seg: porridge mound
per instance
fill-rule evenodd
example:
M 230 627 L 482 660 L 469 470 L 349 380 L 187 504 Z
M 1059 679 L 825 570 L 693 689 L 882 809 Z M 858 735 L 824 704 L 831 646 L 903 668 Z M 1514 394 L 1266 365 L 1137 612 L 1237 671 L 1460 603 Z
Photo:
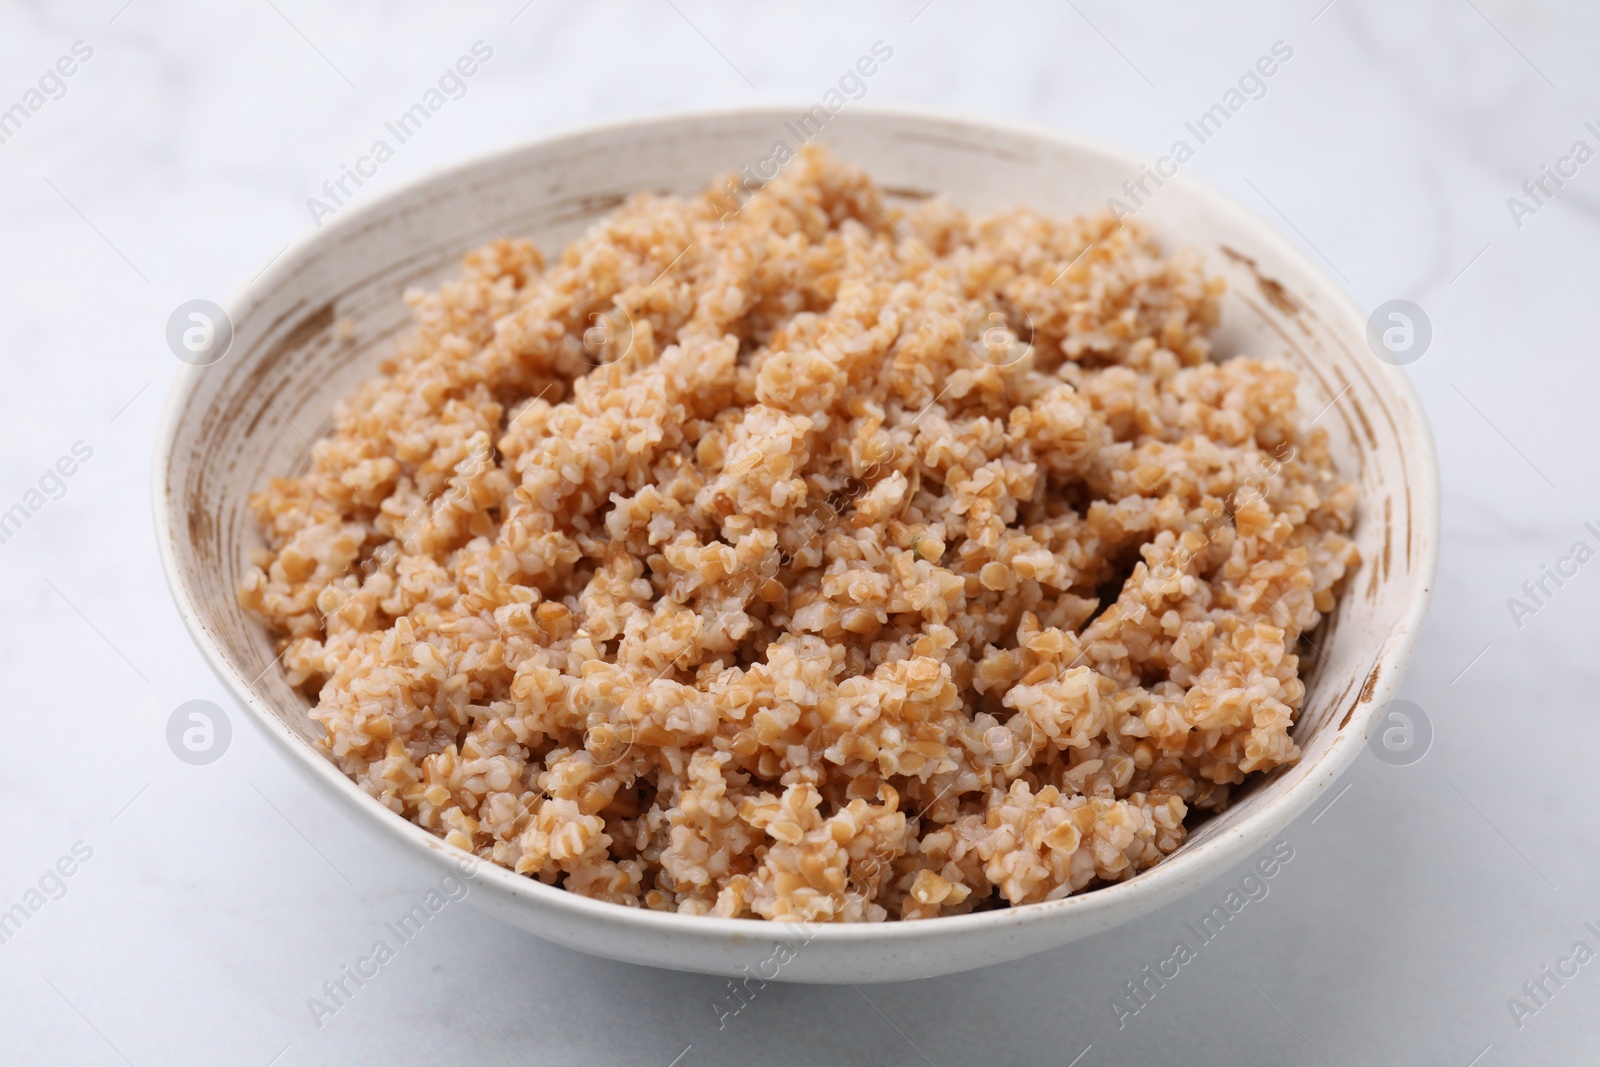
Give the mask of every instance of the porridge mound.
M 809 149 L 742 206 L 714 189 L 698 198 L 638 195 L 546 265 L 530 242 L 497 241 L 466 256 L 460 280 L 407 296 L 417 327 L 373 378 L 342 403 L 303 475 L 276 479 L 251 501 L 270 546 L 255 551 L 239 597 L 275 629 L 289 681 L 311 695 L 330 758 L 380 802 L 463 849 L 549 884 L 616 903 L 689 913 L 804 921 L 914 919 L 1045 900 L 1131 877 L 1179 847 L 1190 824 L 1226 807 L 1232 787 L 1299 756 L 1289 732 L 1305 694 L 1297 649 L 1358 557 L 1350 539 L 1357 492 L 1333 469 L 1323 432 L 1302 424 L 1291 371 L 1253 358 L 1211 358 L 1221 287 L 1191 254 L 1166 255 L 1134 224 L 1015 211 L 977 219 L 941 200 L 890 208 L 866 175 Z

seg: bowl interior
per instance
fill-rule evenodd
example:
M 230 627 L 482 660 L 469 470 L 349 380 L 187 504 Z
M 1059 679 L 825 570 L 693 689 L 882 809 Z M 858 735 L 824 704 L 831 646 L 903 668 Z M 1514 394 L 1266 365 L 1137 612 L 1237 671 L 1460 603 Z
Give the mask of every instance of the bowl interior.
M 291 251 L 229 309 L 236 330 L 231 349 L 217 365 L 186 371 L 169 407 L 169 436 L 157 461 L 158 504 L 171 580 L 188 622 L 226 680 L 253 707 L 309 743 L 321 729 L 307 717 L 307 699 L 284 683 L 269 634 L 234 599 L 250 548 L 262 543 L 245 501 L 273 475 L 305 468 L 313 441 L 330 429 L 333 406 L 373 370 L 411 320 L 400 294 L 409 286 L 432 286 L 456 273 L 460 254 L 500 234 L 532 237 L 549 256 L 636 190 L 696 193 L 713 176 L 760 165 L 778 143 L 799 147 L 786 110 L 672 118 L 584 132 L 473 162 L 346 213 Z M 1300 405 L 1329 432 L 1337 464 L 1362 490 L 1357 539 L 1363 561 L 1306 651 L 1307 699 L 1294 732 L 1304 758 L 1256 783 L 1156 869 L 1179 867 L 1214 839 L 1253 824 L 1255 844 L 1284 825 L 1358 752 L 1374 704 L 1390 695 L 1419 623 L 1435 556 L 1435 490 L 1431 443 L 1410 387 L 1365 348 L 1361 319 L 1334 285 L 1261 222 L 1203 186 L 1179 178 L 1167 182 L 1137 214 L 1168 250 L 1188 245 L 1228 284 L 1217 351 L 1276 359 L 1300 372 Z M 1022 204 L 1054 214 L 1095 212 L 1140 173 L 1138 161 L 1121 153 L 1029 132 L 938 117 L 858 109 L 834 115 L 817 136 L 841 158 L 865 168 L 891 197 L 913 199 L 939 192 L 974 212 L 996 211 Z

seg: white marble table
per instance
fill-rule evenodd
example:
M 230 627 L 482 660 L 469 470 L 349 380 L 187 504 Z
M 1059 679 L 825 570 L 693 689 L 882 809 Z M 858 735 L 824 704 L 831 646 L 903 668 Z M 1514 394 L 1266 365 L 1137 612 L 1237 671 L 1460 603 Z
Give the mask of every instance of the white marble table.
M 101 1 L 7 6 L 0 16 L 0 505 L 40 503 L 0 547 L 1 631 L 0 910 L 45 886 L 26 924 L 0 945 L 0 1062 L 11 1064 L 868 1064 L 1581 1064 L 1600 1046 L 1600 961 L 1587 964 L 1518 1020 L 1507 1005 L 1582 938 L 1600 950 L 1600 788 L 1594 635 L 1600 620 L 1600 563 L 1586 565 L 1520 620 L 1506 604 L 1600 520 L 1600 362 L 1593 357 L 1600 161 L 1514 215 L 1506 200 L 1564 156 L 1600 114 L 1593 5 L 1474 0 L 1186 3 L 979 5 L 958 0 L 867 5 L 665 3 L 373 3 Z M 867 98 L 1033 121 L 1158 154 L 1278 39 L 1294 56 L 1187 168 L 1229 191 L 1325 260 L 1364 307 L 1403 297 L 1424 306 L 1436 331 L 1430 352 L 1411 368 L 1441 447 L 1445 544 L 1432 616 L 1402 693 L 1430 717 L 1436 737 L 1426 759 L 1394 767 L 1364 753 L 1331 809 L 1316 808 L 1286 833 L 1296 857 L 1238 920 L 1119 1030 L 1111 999 L 1213 902 L 1211 889 L 1129 927 L 1004 968 L 873 989 L 771 987 L 721 1031 L 712 1004 L 723 982 L 588 959 L 516 933 L 469 908 L 452 908 L 319 1030 L 305 1001 L 429 880 L 315 797 L 235 711 L 230 750 L 208 767 L 175 760 L 163 734 L 173 708 L 195 697 L 228 702 L 178 624 L 156 561 L 146 479 L 158 411 L 177 364 L 162 341 L 166 317 L 182 300 L 227 297 L 312 224 L 305 201 L 478 39 L 494 50 L 465 92 L 380 169 L 363 196 L 464 156 L 592 122 L 662 110 L 815 99 L 877 39 L 894 48 Z

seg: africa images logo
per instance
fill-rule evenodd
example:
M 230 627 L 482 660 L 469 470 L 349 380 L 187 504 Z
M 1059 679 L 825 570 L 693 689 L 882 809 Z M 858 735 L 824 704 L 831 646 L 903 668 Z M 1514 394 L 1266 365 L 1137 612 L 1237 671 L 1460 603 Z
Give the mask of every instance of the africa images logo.
M 1189 938 L 1178 937 L 1167 956 L 1152 966 L 1144 965 L 1138 975 L 1121 983 L 1124 996 L 1113 996 L 1110 1003 L 1120 1029 L 1153 1003 L 1157 993 L 1183 973 L 1183 969 L 1197 959 L 1204 947 L 1219 937 L 1230 923 L 1244 911 L 1248 904 L 1265 900 L 1270 891 L 1269 883 L 1296 856 L 1293 847 L 1286 841 L 1280 841 L 1250 865 L 1250 869 L 1223 898 L 1195 922 L 1184 923 Z

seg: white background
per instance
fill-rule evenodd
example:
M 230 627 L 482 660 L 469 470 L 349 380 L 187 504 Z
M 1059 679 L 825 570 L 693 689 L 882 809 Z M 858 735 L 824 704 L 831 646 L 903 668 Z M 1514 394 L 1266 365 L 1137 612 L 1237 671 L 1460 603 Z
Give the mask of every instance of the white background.
M 1518 629 L 1505 602 L 1600 518 L 1594 457 L 1600 433 L 1595 280 L 1599 160 L 1518 228 L 1505 200 L 1566 150 L 1600 112 L 1594 11 L 1492 0 L 1182 3 L 1003 5 L 913 0 L 880 5 L 574 4 L 505 2 L 320 4 L 305 0 L 96 0 L 92 3 L 7 5 L 0 14 L 0 109 L 81 39 L 94 56 L 0 153 L 0 509 L 11 506 L 78 440 L 94 455 L 1 551 L 0 909 L 11 905 L 80 839 L 94 855 L 0 952 L 0 1063 L 295 1065 L 345 1063 L 724 1064 L 1173 1064 L 1589 1064 L 1600 1041 L 1600 960 L 1586 967 L 1519 1031 L 1506 1001 L 1600 920 L 1595 634 L 1600 618 L 1600 562 L 1591 563 Z M 1400 296 L 1422 304 L 1435 326 L 1431 351 L 1407 371 L 1421 392 L 1441 451 L 1444 547 L 1431 617 L 1401 694 L 1426 710 L 1437 736 L 1426 759 L 1398 768 L 1365 753 L 1337 789 L 1285 834 L 1296 857 L 1224 934 L 1119 1032 L 1110 998 L 1222 895 L 1222 882 L 1138 923 L 1023 962 L 945 979 L 879 987 L 768 987 L 720 1032 L 713 1007 L 723 981 L 599 961 L 552 947 L 454 904 L 319 1031 L 305 1001 L 426 890 L 430 878 L 314 796 L 233 708 L 180 627 L 155 558 L 147 477 L 158 411 L 177 364 L 162 339 L 168 313 L 195 296 L 225 301 L 312 224 L 304 202 L 480 38 L 495 58 L 362 192 L 363 197 L 469 155 L 603 120 L 678 109 L 815 100 L 877 39 L 895 49 L 865 98 L 1030 121 L 1159 155 L 1277 39 L 1295 56 L 1188 168 L 1234 195 L 1342 275 L 1363 308 Z M 228 705 L 235 736 L 220 762 L 195 768 L 173 758 L 163 732 L 174 707 L 196 697 Z

